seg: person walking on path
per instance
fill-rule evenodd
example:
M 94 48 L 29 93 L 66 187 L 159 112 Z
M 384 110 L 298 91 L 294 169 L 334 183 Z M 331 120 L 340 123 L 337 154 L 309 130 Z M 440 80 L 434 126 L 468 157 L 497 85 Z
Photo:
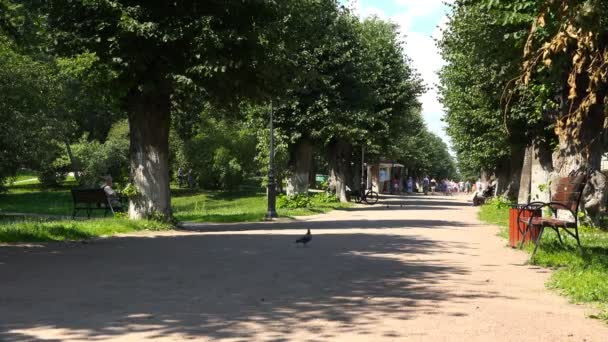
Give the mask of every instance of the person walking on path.
M 179 188 L 180 186 L 181 188 L 184 181 L 184 173 L 182 167 L 179 167 L 177 172 L 178 184 Z
M 423 179 L 422 183 L 424 195 L 427 195 L 429 190 L 429 184 L 430 182 L 428 176 L 425 176 Z
M 413 180 L 411 176 L 410 176 L 407 181 L 407 190 L 408 194 L 411 194 L 413 191 Z
M 194 186 L 193 174 L 192 169 L 189 169 L 188 173 L 187 174 L 187 183 L 189 188 L 193 188 Z

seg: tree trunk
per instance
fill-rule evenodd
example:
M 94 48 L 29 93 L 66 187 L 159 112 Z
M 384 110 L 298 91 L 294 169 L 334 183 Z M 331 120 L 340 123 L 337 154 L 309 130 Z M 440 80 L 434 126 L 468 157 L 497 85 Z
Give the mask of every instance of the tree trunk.
M 522 157 L 525 153 L 525 148 L 518 145 L 510 145 L 510 154 L 509 158 L 506 158 L 497 170 L 496 174 L 498 179 L 497 194 L 499 194 L 510 199 L 514 199 L 518 196 L 520 180 L 524 160 Z
M 551 152 L 544 144 L 535 144 L 531 146 L 530 185 L 530 201 L 550 202 L 550 175 L 553 170 Z
M 132 181 L 138 192 L 137 196 L 130 198 L 129 217 L 133 219 L 139 219 L 159 216 L 166 220 L 171 219 L 171 206 L 169 180 L 169 154 L 168 150 L 170 121 L 170 99 L 169 95 L 144 96 L 139 94 L 130 98 L 129 109 L 130 145 L 131 173 Z
M 336 141 L 330 145 L 328 158 L 331 176 L 335 184 L 336 198 L 344 203 L 349 201 L 346 195 L 347 178 L 349 173 L 348 168 L 350 167 L 349 163 L 350 159 L 352 146 L 348 143 L 343 141 Z
M 603 108 L 599 106 L 585 117 L 580 130 L 580 141 L 575 141 L 570 134 L 563 134 L 559 136 L 559 149 L 553 153 L 553 163 L 554 171 L 552 175 L 553 184 L 552 193 L 558 177 L 564 177 L 569 175 L 573 171 L 578 171 L 586 168 L 594 170 L 587 182 L 583 195 L 583 200 L 584 208 L 592 218 L 597 215 L 603 206 L 606 195 L 606 178 L 600 171 L 601 161 L 601 157 L 604 151 L 604 147 L 602 142 L 605 131 L 598 131 L 597 127 L 603 127 L 604 116 L 603 115 Z
M 523 163 L 521 170 L 520 177 L 518 193 L 517 202 L 519 204 L 525 204 L 530 202 L 531 180 L 532 157 L 534 152 L 534 147 L 531 145 L 525 148 L 525 152 L 522 159 Z
M 312 164 L 313 151 L 313 147 L 309 140 L 305 139 L 301 139 L 296 143 L 291 152 L 289 170 L 289 175 L 287 179 L 287 184 L 286 189 L 287 195 L 306 194 L 308 193 L 309 181 L 309 176 Z

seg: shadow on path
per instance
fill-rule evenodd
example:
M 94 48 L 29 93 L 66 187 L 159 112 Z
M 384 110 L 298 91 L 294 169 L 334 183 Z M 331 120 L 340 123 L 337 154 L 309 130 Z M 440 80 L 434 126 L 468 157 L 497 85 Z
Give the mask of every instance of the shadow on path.
M 432 241 L 424 238 L 379 234 L 345 234 L 317 235 L 309 247 L 300 249 L 293 244 L 293 235 L 199 235 L 147 238 L 125 238 L 98 240 L 88 244 L 50 244 L 42 248 L 0 248 L 0 341 L 53 341 L 30 334 L 37 329 L 56 329 L 66 334 L 61 339 L 99 339 L 123 336 L 127 333 L 145 333 L 147 338 L 174 337 L 182 339 L 227 338 L 249 341 L 260 339 L 283 340 L 300 330 L 314 333 L 319 339 L 330 339 L 341 333 L 378 334 L 377 323 L 385 317 L 407 320 L 422 310 L 431 309 L 446 300 L 471 300 L 484 297 L 497 297 L 498 293 L 451 293 L 434 289 L 433 285 L 455 275 L 469 274 L 462 265 L 430 260 L 415 262 L 403 256 L 451 251 L 470 252 L 470 248 Z M 405 224 L 426 226 L 454 224 L 448 221 L 403 221 L 394 222 L 395 226 Z M 387 226 L 393 221 L 370 221 L 370 227 L 381 223 Z M 364 226 L 353 221 L 341 224 Z M 323 321 L 334 325 L 331 329 Z

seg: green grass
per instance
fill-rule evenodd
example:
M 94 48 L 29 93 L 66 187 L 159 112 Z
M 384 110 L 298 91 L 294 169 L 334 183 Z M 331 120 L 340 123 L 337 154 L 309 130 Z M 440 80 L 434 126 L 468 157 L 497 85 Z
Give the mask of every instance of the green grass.
M 164 230 L 171 229 L 171 225 L 154 221 L 140 220 L 129 220 L 125 218 L 115 218 L 95 219 L 78 221 L 68 220 L 53 221 L 37 220 L 33 218 L 26 218 L 4 217 L 0 216 L 0 242 L 10 243 L 19 242 L 42 242 L 76 240 L 81 240 L 104 236 L 108 236 L 119 233 L 126 233 L 145 230 Z
M 508 230 L 509 218 L 509 213 L 508 208 L 500 208 L 494 205 L 485 205 L 481 207 L 479 214 L 479 218 L 480 220 L 500 227 L 499 235 L 504 238 L 508 238 L 509 234 Z
M 173 189 L 172 203 L 174 216 L 178 221 L 209 222 L 251 222 L 260 221 L 265 217 L 267 206 L 267 197 L 262 193 L 240 192 L 197 191 L 185 189 Z M 0 217 L 0 242 L 33 241 L 52 241 L 82 239 L 144 229 L 149 223 L 112 218 L 102 219 L 103 211 L 92 211 L 95 219 L 84 221 L 61 220 L 57 221 L 40 221 L 40 217 L 23 220 L 15 222 L 16 218 Z M 73 179 L 65 182 L 59 189 L 41 189 L 39 184 L 15 184 L 9 187 L 9 191 L 0 195 L 0 214 L 10 212 L 55 216 L 72 216 L 72 201 L 69 189 L 77 185 Z M 328 203 L 313 200 L 312 208 L 288 209 L 277 209 L 280 217 L 302 216 L 323 213 L 336 209 L 350 207 L 350 204 Z
M 6 180 L 6 185 L 11 185 L 15 183 L 20 184 L 24 183 L 31 184 L 37 184 L 38 180 L 37 179 L 38 175 L 36 172 L 30 171 L 18 171 L 16 175 L 15 176 L 10 178 Z
M 172 207 L 175 218 L 181 221 L 208 222 L 249 222 L 262 220 L 266 212 L 267 202 L 265 194 L 246 192 L 197 191 L 185 189 L 173 189 Z M 10 187 L 8 192 L 0 195 L 0 211 L 52 215 L 70 216 L 72 212 L 72 201 L 69 188 L 76 186 L 76 182 L 68 181 L 61 188 L 48 190 L 40 189 L 39 185 L 14 185 Z M 310 208 L 292 209 L 278 209 L 279 216 L 285 217 L 303 216 L 328 212 L 334 209 L 349 207 L 351 205 L 338 203 L 324 203 L 314 202 L 314 206 Z M 102 215 L 103 213 L 94 211 L 94 215 Z
M 250 222 L 261 221 L 266 213 L 267 207 L 267 199 L 265 194 L 255 193 L 239 193 L 203 191 L 195 192 L 184 190 L 174 190 L 172 201 L 173 213 L 176 219 L 181 221 L 204 222 Z M 324 213 L 336 209 L 350 207 L 350 204 L 332 203 L 320 203 L 315 201 L 313 208 L 285 209 L 276 209 L 280 217 L 286 217 L 303 216 Z
M 555 289 L 576 302 L 587 302 L 597 304 L 602 312 L 596 317 L 608 321 L 608 233 L 594 228 L 581 227 L 579 231 L 584 252 L 580 253 L 575 240 L 561 231 L 564 244 L 559 243 L 556 233 L 551 229 L 547 228 L 542 238 L 541 244 L 535 256 L 531 260 L 532 264 L 548 267 L 555 269 L 547 287 Z M 499 208 L 490 204 L 481 207 L 479 218 L 483 221 L 501 226 L 501 236 L 508 238 L 508 208 Z M 533 245 L 528 245 L 526 249 L 529 253 L 533 250 Z

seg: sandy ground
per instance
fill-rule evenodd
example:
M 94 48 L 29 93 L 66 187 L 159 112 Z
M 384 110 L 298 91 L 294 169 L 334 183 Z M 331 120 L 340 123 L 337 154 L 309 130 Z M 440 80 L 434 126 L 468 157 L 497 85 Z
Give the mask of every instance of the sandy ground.
M 593 308 L 573 304 L 544 287 L 550 271 L 525 265 L 528 255 L 505 247 L 505 241 L 496 236 L 497 228 L 480 224 L 475 220 L 477 209 L 454 197 L 418 197 L 403 200 L 405 205 L 363 207 L 314 217 L 302 222 L 188 226 L 201 232 L 177 232 L 96 240 L 87 244 L 77 243 L 0 247 L 0 341 L 153 340 L 302 341 L 608 341 L 608 326 L 596 320 L 586 318 Z M 307 228 L 312 228 L 313 240 L 307 248 L 297 247 L 292 241 Z

